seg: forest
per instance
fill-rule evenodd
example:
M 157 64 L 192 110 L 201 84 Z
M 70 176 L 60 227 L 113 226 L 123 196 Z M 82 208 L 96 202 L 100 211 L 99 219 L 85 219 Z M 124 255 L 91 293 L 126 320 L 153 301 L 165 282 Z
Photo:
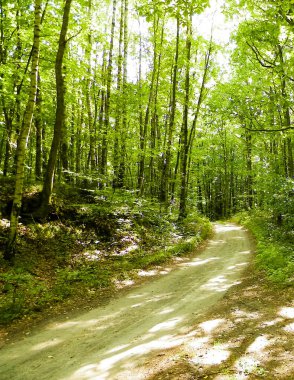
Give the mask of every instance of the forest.
M 115 278 L 126 279 L 134 269 L 160 263 L 174 255 L 182 255 L 211 234 L 211 221 L 233 219 L 251 230 L 257 242 L 256 265 L 272 282 L 281 286 L 293 286 L 294 260 L 294 159 L 293 155 L 294 41 L 294 6 L 292 0 L 230 0 L 226 1 L 184 0 L 0 0 L 0 248 L 1 322 L 7 322 L 75 294 L 84 282 L 89 289 L 99 289 L 109 286 Z M 230 36 L 225 40 L 218 38 L 223 26 L 210 22 L 217 13 L 221 23 L 231 24 Z M 199 28 L 204 19 L 206 32 Z

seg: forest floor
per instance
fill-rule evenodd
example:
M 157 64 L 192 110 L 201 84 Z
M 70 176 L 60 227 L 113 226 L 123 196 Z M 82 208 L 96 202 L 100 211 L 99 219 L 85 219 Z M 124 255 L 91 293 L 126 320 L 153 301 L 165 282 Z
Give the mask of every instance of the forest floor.
M 145 281 L 130 288 L 105 294 L 94 304 L 85 304 L 81 301 L 71 313 L 65 306 L 58 306 L 54 313 L 63 314 L 57 318 L 45 321 L 36 328 L 23 321 L 2 333 L 5 343 L 1 351 L 0 362 L 1 379 L 104 379 L 162 380 L 167 379 L 231 379 L 294 379 L 293 351 L 294 343 L 294 320 L 293 288 L 281 289 L 269 287 L 253 269 L 251 262 L 253 246 L 246 232 L 238 226 L 227 225 L 216 225 L 216 233 L 203 252 L 187 259 L 179 258 L 174 267 L 159 266 L 156 271 L 145 272 Z M 80 307 L 92 309 L 81 314 Z

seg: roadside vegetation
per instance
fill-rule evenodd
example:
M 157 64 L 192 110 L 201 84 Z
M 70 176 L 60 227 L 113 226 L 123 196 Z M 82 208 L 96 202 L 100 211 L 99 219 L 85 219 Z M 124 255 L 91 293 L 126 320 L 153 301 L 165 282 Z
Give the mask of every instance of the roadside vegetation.
M 247 227 L 252 233 L 256 242 L 256 246 L 255 267 L 257 271 L 263 272 L 270 283 L 282 287 L 293 286 L 294 282 L 294 239 L 293 218 L 288 215 L 279 215 L 278 219 L 268 211 L 255 210 L 251 212 L 244 212 L 235 216 L 233 220 Z
M 178 256 L 190 253 L 206 238 L 210 235 L 212 229 L 209 220 L 192 212 L 188 218 L 179 222 L 176 214 L 160 207 L 159 203 L 150 199 L 138 198 L 133 192 L 125 191 L 73 189 L 64 185 L 57 189 L 49 214 L 46 219 L 37 221 L 24 211 L 21 220 L 17 250 L 13 266 L 9 265 L 4 259 L 0 259 L 0 324 L 6 324 L 18 318 L 28 317 L 33 313 L 43 312 L 47 308 L 70 298 L 87 299 L 94 297 L 96 292 L 104 289 L 115 288 L 139 277 L 139 271 L 160 265 Z M 0 242 L 4 242 L 8 231 L 7 211 L 4 206 L 0 223 Z M 27 189 L 24 203 L 31 203 L 37 196 L 39 187 L 35 186 Z M 9 198 L 9 185 L 1 185 L 2 202 L 5 194 Z

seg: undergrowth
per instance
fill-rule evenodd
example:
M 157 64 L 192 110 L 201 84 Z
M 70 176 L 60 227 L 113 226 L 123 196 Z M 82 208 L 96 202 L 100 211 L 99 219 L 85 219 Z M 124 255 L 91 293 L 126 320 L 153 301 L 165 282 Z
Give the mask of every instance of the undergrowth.
M 199 243 L 208 237 L 211 232 L 211 225 L 207 219 L 199 217 L 196 213 L 190 215 L 178 224 L 176 216 L 172 213 L 167 214 L 156 201 L 144 199 L 138 199 L 134 193 L 125 191 L 97 191 L 62 187 L 56 197 L 47 221 L 37 222 L 27 212 L 21 220 L 15 265 L 12 269 L 1 257 L 1 246 L 0 250 L 0 324 L 6 324 L 15 319 L 29 316 L 35 312 L 41 312 L 54 304 L 70 298 L 84 298 L 95 296 L 95 291 L 116 286 L 117 282 L 135 278 L 139 270 L 161 265 L 174 257 L 192 252 Z M 3 217 L 0 221 L 0 245 L 5 239 L 8 229 L 8 221 Z M 30 196 L 34 198 L 36 194 L 30 189 Z
M 265 272 L 270 282 L 280 286 L 293 286 L 294 282 L 294 252 L 293 248 L 294 244 L 294 238 L 293 219 L 292 222 L 288 218 L 277 220 L 276 215 L 274 215 L 269 212 L 256 211 L 249 213 L 245 212 L 238 214 L 234 219 L 249 229 L 253 234 L 256 240 L 256 256 L 255 261 L 257 269 Z

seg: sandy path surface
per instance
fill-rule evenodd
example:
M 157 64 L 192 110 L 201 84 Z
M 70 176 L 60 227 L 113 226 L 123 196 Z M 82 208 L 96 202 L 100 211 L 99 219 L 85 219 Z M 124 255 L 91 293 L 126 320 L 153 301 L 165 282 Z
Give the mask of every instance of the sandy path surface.
M 8 344 L 0 350 L 0 380 L 80 380 L 84 379 L 115 380 L 135 380 L 146 379 L 153 373 L 152 360 L 171 348 L 181 345 L 187 338 L 197 319 L 223 296 L 226 290 L 238 282 L 245 267 L 250 259 L 251 245 L 246 232 L 242 228 L 232 224 L 216 224 L 215 228 L 216 232 L 204 251 L 196 257 L 178 263 L 176 270 L 162 269 L 162 275 L 123 294 L 121 298 L 114 299 L 105 306 L 97 308 L 73 318 L 53 323 L 18 342 Z

